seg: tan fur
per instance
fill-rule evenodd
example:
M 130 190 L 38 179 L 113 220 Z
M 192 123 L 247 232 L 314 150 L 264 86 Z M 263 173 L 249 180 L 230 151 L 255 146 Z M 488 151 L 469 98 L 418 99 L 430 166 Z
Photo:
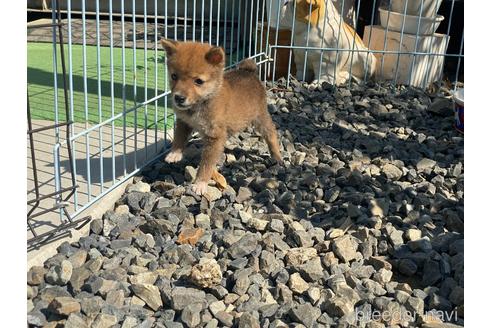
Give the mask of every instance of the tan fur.
M 190 42 L 174 42 L 165 39 L 162 43 L 168 55 L 168 76 L 176 74 L 177 80 L 170 79 L 171 89 L 173 96 L 178 95 L 186 98 L 183 108 L 175 105 L 175 111 L 177 119 L 172 148 L 170 153 L 166 159 L 171 162 L 180 160 L 183 150 L 192 131 L 198 131 L 204 142 L 204 146 L 195 184 L 208 182 L 216 168 L 216 164 L 223 152 L 225 142 L 229 136 L 243 130 L 248 126 L 252 124 L 258 129 L 268 144 L 272 156 L 278 161 L 282 161 L 279 149 L 276 130 L 267 109 L 265 89 L 254 72 L 256 68 L 255 63 L 251 60 L 244 61 L 238 65 L 238 69 L 224 72 L 225 55 L 222 49 L 205 44 Z M 205 82 L 201 86 L 195 83 L 197 77 Z
M 308 51 L 298 48 L 293 50 L 296 66 L 296 77 L 300 80 L 312 81 L 317 84 L 323 81 L 338 85 L 343 84 L 351 77 L 356 81 L 361 81 L 366 78 L 371 78 L 375 75 L 377 60 L 374 54 L 366 52 L 367 48 L 359 36 L 352 27 L 344 22 L 332 0 L 288 0 L 283 14 L 286 18 L 295 13 L 296 24 L 294 35 L 294 45 L 327 48 L 338 48 L 351 51 L 338 52 L 329 50 L 325 51 L 316 50 Z
M 325 8 L 325 4 L 323 0 L 296 0 L 296 19 L 305 23 L 314 25 L 319 23 L 324 17 Z
M 356 32 L 351 26 L 344 22 L 343 21 L 342 25 L 344 29 L 347 33 L 351 35 L 355 38 L 355 42 L 361 47 L 365 47 L 365 45 L 360 37 Z

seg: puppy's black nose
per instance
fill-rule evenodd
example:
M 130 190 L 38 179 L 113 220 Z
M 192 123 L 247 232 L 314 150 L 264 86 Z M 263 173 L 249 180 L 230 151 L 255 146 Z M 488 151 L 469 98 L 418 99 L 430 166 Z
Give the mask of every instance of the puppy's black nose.
M 174 99 L 176 103 L 176 104 L 181 105 L 185 102 L 186 98 L 186 97 L 180 95 L 176 95 L 175 94 Z

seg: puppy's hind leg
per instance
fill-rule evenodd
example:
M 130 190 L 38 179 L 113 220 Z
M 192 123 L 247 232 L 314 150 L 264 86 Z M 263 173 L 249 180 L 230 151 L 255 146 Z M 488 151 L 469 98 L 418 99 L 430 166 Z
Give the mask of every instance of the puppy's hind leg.
M 192 128 L 182 121 L 177 118 L 171 150 L 167 156 L 165 157 L 165 161 L 169 163 L 173 163 L 181 161 L 183 155 L 183 151 L 190 135 L 192 131 Z
M 277 132 L 270 115 L 265 108 L 265 110 L 260 116 L 257 120 L 254 125 L 257 130 L 262 136 L 266 142 L 269 148 L 270 153 L 275 160 L 280 164 L 282 164 L 283 160 L 280 152 L 278 139 Z

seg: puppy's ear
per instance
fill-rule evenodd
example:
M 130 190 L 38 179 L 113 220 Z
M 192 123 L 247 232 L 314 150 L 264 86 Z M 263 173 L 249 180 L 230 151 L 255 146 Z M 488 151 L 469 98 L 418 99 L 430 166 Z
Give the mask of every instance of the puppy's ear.
M 161 43 L 166 52 L 167 55 L 170 56 L 174 55 L 176 53 L 178 42 L 173 40 L 165 39 L 161 39 Z
M 213 47 L 206 53 L 205 58 L 207 61 L 209 63 L 216 66 L 225 64 L 225 54 L 222 48 L 220 47 Z

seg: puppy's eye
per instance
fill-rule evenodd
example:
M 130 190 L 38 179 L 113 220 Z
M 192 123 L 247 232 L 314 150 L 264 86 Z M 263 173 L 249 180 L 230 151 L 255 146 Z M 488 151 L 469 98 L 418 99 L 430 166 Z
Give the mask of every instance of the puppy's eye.
M 195 79 L 194 82 L 196 85 L 201 85 L 205 82 L 203 80 L 198 78 L 199 79 Z
M 178 78 L 177 74 L 173 73 L 172 75 L 171 73 L 171 79 L 174 81 L 178 79 Z

